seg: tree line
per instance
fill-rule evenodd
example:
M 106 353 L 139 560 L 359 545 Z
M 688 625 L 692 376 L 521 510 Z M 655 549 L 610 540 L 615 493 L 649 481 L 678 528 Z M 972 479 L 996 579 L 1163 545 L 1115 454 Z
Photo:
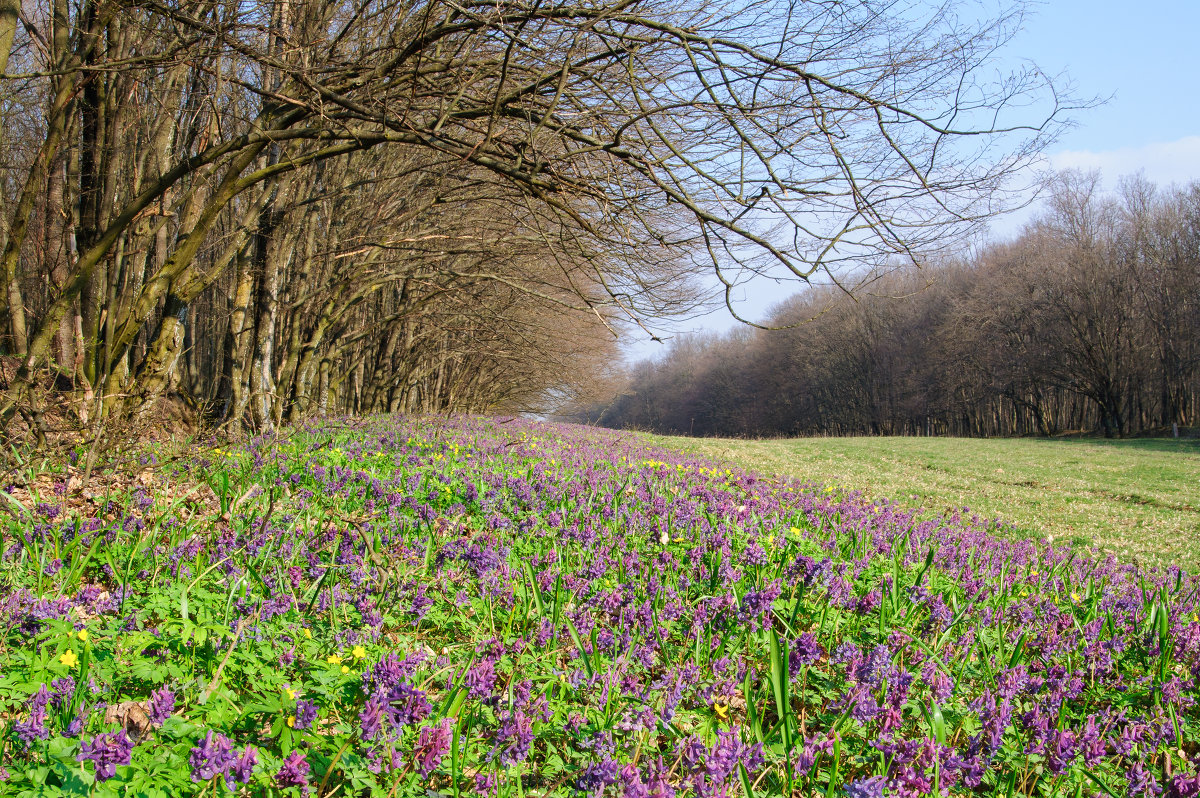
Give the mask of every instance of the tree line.
M 1083 431 L 1118 436 L 1171 432 L 1197 425 L 1200 414 L 1200 183 L 1161 190 L 1142 177 L 1123 178 L 1115 195 L 1102 192 L 1098 173 L 1065 172 L 1056 177 L 1042 213 L 1013 240 L 984 248 L 971 257 L 869 274 L 867 288 L 852 296 L 832 286 L 804 291 L 775 308 L 763 329 L 682 338 L 663 357 L 634 365 L 626 389 L 609 404 L 592 406 L 589 419 L 608 426 L 642 428 L 677 434 L 732 436 L 811 435 L 936 435 L 981 436 L 1048 435 Z
M 226 428 L 264 430 L 317 413 L 524 409 L 595 394 L 616 356 L 616 336 L 695 306 L 694 276 L 707 271 L 727 282 L 768 262 L 802 276 L 839 272 L 853 257 L 912 255 L 970 231 L 1003 199 L 1010 180 L 1060 130 L 1066 102 L 1036 69 L 986 82 L 990 60 L 1019 22 L 1020 7 L 972 26 L 951 6 L 901 10 L 889 2 L 664 3 L 651 0 L 464 2 L 457 0 L 0 0 L 0 278 L 0 420 L 40 434 L 49 391 L 70 397 L 84 425 L 141 416 L 168 392 L 184 393 Z

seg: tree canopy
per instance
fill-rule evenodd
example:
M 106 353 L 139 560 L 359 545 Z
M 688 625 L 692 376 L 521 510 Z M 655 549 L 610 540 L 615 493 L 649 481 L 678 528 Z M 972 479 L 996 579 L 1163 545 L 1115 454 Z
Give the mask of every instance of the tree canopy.
M 258 2 L 58 0 L 7 2 L 0 7 L 0 96 L 3 112 L 3 350 L 18 359 L 0 414 L 37 420 L 36 372 L 45 367 L 69 382 L 93 417 L 140 412 L 171 386 L 191 392 L 227 423 L 263 427 L 318 411 L 514 407 L 566 388 L 563 364 L 581 357 L 595 375 L 613 355 L 610 332 L 693 307 L 692 277 L 714 272 L 726 286 L 748 273 L 776 270 L 841 280 L 875 257 L 921 258 L 1002 207 L 1014 177 L 1059 130 L 1065 105 L 1037 69 L 990 79 L 994 53 L 1016 29 L 1020 7 L 974 24 L 952 6 L 890 0 L 725 3 L 262 0 Z

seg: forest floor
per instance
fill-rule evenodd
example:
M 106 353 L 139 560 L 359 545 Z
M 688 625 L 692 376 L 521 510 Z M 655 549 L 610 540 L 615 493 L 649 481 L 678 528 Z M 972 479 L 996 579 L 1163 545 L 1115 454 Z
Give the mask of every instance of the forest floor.
M 1102 439 L 996 439 L 869 437 L 741 440 L 651 436 L 655 442 L 729 462 L 764 475 L 788 475 L 823 486 L 834 485 L 843 490 L 858 490 L 871 499 L 886 499 L 935 512 L 968 506 L 982 518 L 1002 517 L 1022 534 L 1085 545 L 1094 544 L 1117 555 L 1194 568 L 1200 565 L 1200 441 L 1163 439 L 1106 440 Z
M 47 457 L 28 458 L 0 478 L 0 796 L 264 796 L 276 798 L 485 795 L 495 798 L 609 796 L 884 796 L 932 795 L 1074 798 L 1085 794 L 1195 796 L 1200 785 L 1200 730 L 1190 674 L 1200 673 L 1200 576 L 1158 565 L 1159 557 L 1194 562 L 1194 550 L 1166 551 L 1164 528 L 1194 523 L 1200 451 L 1171 444 L 865 439 L 750 443 L 672 440 L 662 448 L 643 435 L 526 419 L 378 417 L 316 421 L 242 443 L 163 445 L 93 469 Z M 1009 527 L 974 519 L 963 503 L 1015 519 L 1019 499 L 995 495 L 1002 480 L 1038 482 L 1047 505 L 1087 496 L 1106 525 L 1071 530 L 1119 542 L 1147 562 L 1092 555 L 1056 540 L 1016 539 Z M 1112 525 L 1127 506 L 1160 508 L 1128 531 Z M 863 497 L 860 488 L 944 510 L 944 516 Z M 732 459 L 769 474 L 806 469 L 815 486 L 745 472 Z M 710 447 L 713 458 L 678 452 Z

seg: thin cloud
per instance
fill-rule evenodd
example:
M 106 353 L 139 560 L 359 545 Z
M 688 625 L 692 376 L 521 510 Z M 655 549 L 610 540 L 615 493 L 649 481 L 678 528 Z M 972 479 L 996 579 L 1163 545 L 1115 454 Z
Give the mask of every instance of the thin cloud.
M 1174 141 L 1153 143 L 1137 147 L 1127 147 L 1104 151 L 1064 151 L 1049 156 L 1052 167 L 1057 170 L 1077 168 L 1087 171 L 1101 170 L 1107 187 L 1112 188 L 1119 177 L 1142 172 L 1146 178 L 1163 187 L 1173 183 L 1184 184 L 1194 180 L 1200 180 L 1200 136 L 1187 136 Z

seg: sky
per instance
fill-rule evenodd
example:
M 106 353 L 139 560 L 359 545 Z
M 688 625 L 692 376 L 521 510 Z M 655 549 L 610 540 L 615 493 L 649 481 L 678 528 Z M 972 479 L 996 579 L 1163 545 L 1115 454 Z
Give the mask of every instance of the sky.
M 1049 0 L 1031 4 L 1023 27 L 1002 56 L 1001 67 L 1032 61 L 1048 74 L 1069 80 L 1077 96 L 1102 98 L 1103 104 L 1071 114 L 1076 125 L 1045 152 L 1049 167 L 1058 168 L 1100 169 L 1110 190 L 1120 176 L 1140 172 L 1160 186 L 1200 179 L 1200 58 L 1200 0 Z M 734 299 L 742 315 L 758 318 L 795 288 L 767 281 L 748 286 Z M 725 331 L 737 324 L 722 307 L 687 324 L 683 329 Z M 1011 237 L 1036 211 L 1035 206 L 1000 220 L 993 228 L 995 238 Z M 636 360 L 661 354 L 667 346 L 631 335 L 625 357 Z

